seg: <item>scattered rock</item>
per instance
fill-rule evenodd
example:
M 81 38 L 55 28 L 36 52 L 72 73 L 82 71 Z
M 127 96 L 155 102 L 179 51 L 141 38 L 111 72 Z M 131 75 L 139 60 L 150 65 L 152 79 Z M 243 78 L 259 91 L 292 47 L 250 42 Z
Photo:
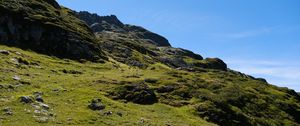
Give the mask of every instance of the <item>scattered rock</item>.
M 50 109 L 49 105 L 42 103 L 39 104 L 43 109 L 48 110 Z
M 34 92 L 33 95 L 37 96 L 41 95 L 39 96 L 43 95 L 43 92 Z
M 7 50 L 0 50 L 0 53 L 5 55 L 9 55 L 11 53 Z
M 22 79 L 18 76 L 16 75 L 15 74 L 12 78 L 17 81 L 20 81 Z
M 21 56 L 22 54 L 20 52 L 16 52 L 14 53 Z
M 37 102 L 42 102 L 40 103 L 44 102 L 44 101 L 41 95 L 37 95 L 35 99 Z
M 25 65 L 30 65 L 31 64 L 28 60 L 21 58 L 19 58 L 17 59 L 18 63 Z
M 87 106 L 92 110 L 101 110 L 105 109 L 106 106 L 103 104 L 101 99 L 93 99 L 90 104 L 90 105 Z
M 55 92 L 59 92 L 61 90 L 59 89 L 54 89 L 51 91 Z
M 67 118 L 67 121 L 72 121 L 74 119 L 70 118 Z
M 36 114 L 40 114 L 41 112 L 42 111 L 35 109 L 37 110 L 34 110 L 35 115 Z M 40 106 L 36 107 L 37 108 Z
M 143 118 L 141 118 L 140 121 L 141 124 L 145 123 L 145 119 Z
M 32 103 L 33 101 L 31 97 L 29 96 L 21 96 L 20 99 L 20 101 L 27 104 L 28 103 Z
M 106 111 L 108 112 L 104 112 L 104 115 L 108 116 L 113 114 L 113 112 L 111 111 Z
M 11 58 L 10 60 L 15 64 L 19 65 L 19 63 L 17 59 L 15 58 Z
M 42 123 L 47 123 L 49 120 L 49 118 L 45 116 L 41 116 L 43 117 L 35 117 L 37 122 Z
M 11 108 L 9 107 L 7 107 L 3 109 L 4 114 L 7 115 L 13 115 L 13 112 Z

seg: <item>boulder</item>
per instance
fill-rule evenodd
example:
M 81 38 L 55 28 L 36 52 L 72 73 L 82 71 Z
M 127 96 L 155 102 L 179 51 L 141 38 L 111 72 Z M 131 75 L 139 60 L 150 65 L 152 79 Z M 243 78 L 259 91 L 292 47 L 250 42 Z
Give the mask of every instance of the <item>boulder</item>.
M 136 84 L 129 84 L 118 87 L 113 91 L 108 94 L 114 99 L 120 99 L 135 103 L 140 104 L 153 104 L 157 102 L 158 100 L 158 99 L 155 93 L 154 94 L 154 90 L 149 88 L 150 87 L 143 83 L 140 83 Z
M 15 74 L 12 78 L 17 81 L 20 81 L 22 79 L 18 76 L 16 75 Z
M 44 101 L 41 95 L 37 95 L 35 99 L 37 102 L 42 102 L 40 103 L 44 102 Z
M 207 58 L 199 62 L 193 64 L 197 67 L 212 69 L 216 69 L 226 71 L 227 69 L 227 64 L 222 61 L 221 59 L 217 58 Z
M 7 50 L 0 50 L 0 53 L 5 55 L 9 55 L 11 53 Z
M 3 110 L 4 114 L 7 115 L 13 115 L 13 112 L 11 108 L 9 107 L 5 107 Z
M 75 17 L 71 10 L 65 8 L 61 9 L 58 3 L 54 0 L 27 0 L 15 2 L 11 2 L 11 0 L 2 0 L 0 8 L 0 44 L 3 44 L 11 46 L 15 46 L 24 49 L 30 49 L 37 52 L 45 54 L 50 55 L 56 56 L 60 58 L 67 58 L 77 60 L 82 59 L 86 59 L 92 61 L 96 61 L 100 59 L 104 59 L 107 60 L 107 58 L 98 46 L 95 40 L 95 37 L 93 33 L 90 28 L 79 19 Z M 48 6 L 49 3 L 53 8 Z M 10 8 L 15 7 L 17 8 Z
M 105 109 L 106 106 L 103 104 L 101 99 L 93 99 L 88 106 L 88 108 L 90 108 L 92 110 L 101 110 Z
M 27 103 L 25 104 L 29 103 L 32 103 L 33 101 L 31 97 L 29 96 L 21 96 L 20 98 L 20 102 Z
M 43 103 L 39 103 L 39 104 L 43 109 L 48 110 L 50 109 L 49 105 Z

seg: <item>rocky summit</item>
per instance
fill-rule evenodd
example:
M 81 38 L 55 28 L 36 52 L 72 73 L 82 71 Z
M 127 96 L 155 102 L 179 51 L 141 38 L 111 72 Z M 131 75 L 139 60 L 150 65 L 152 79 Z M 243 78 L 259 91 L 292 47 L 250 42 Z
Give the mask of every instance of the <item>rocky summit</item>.
M 225 62 L 218 58 L 207 58 L 186 49 L 172 47 L 167 39 L 142 27 L 123 23 L 114 15 L 102 16 L 84 11 L 77 12 L 60 5 L 54 0 L 0 0 L 0 112 L 0 126 L 54 126 L 58 125 L 87 126 L 93 125 L 106 126 L 139 126 L 143 125 L 166 126 L 300 126 L 300 95 L 293 90 L 269 84 L 267 80 L 250 76 L 230 69 Z
M 94 32 L 99 32 L 108 31 L 122 33 L 130 33 L 135 36 L 141 39 L 146 39 L 153 44 L 157 45 L 158 46 L 171 46 L 168 40 L 165 38 L 155 33 L 149 31 L 141 27 L 132 25 L 124 25 L 115 15 L 107 16 L 100 16 L 96 14 L 92 14 L 88 12 L 84 11 L 82 11 L 77 13 L 78 18 L 79 18 L 86 22 Z
M 12 46 L 16 46 L 25 49 L 29 49 L 34 50 L 38 52 L 63 58 L 96 60 L 101 59 L 107 59 L 101 50 L 100 50 L 95 41 L 95 37 L 93 33 L 85 23 L 78 19 L 72 11 L 64 7 L 60 7 L 58 3 L 54 0 L 2 0 L 0 7 L 0 38 L 1 44 Z

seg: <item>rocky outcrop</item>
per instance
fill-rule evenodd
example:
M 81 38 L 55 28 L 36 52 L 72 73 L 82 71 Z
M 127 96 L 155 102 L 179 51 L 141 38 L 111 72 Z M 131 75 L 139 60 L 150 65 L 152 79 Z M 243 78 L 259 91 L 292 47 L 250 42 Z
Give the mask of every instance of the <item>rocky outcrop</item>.
M 100 16 L 96 14 L 92 14 L 86 11 L 81 11 L 79 12 L 75 12 L 78 18 L 79 18 L 84 21 L 90 26 L 93 24 L 98 23 L 106 22 L 111 25 L 115 25 L 119 27 L 123 27 L 124 25 L 115 15 L 105 16 Z
M 192 70 L 196 67 L 223 70 L 227 70 L 227 66 L 221 59 L 216 59 L 208 58 L 204 60 L 202 56 L 191 51 L 179 48 L 173 48 L 170 44 L 167 39 L 155 33 L 149 31 L 141 27 L 132 25 L 124 24 L 114 15 L 108 16 L 100 16 L 96 14 L 92 14 L 88 12 L 83 11 L 81 12 L 75 12 L 77 17 L 81 19 L 87 23 L 96 35 L 101 44 L 101 48 L 111 57 L 120 62 L 125 63 L 131 66 L 135 66 L 143 68 L 148 66 L 147 64 L 158 62 L 165 64 L 173 68 L 179 68 L 185 70 Z
M 227 66 L 226 63 L 224 63 L 221 59 L 217 58 L 206 58 L 206 59 L 200 62 L 198 62 L 194 64 L 195 66 L 205 68 L 212 69 L 227 70 Z
M 149 42 L 158 46 L 171 46 L 168 40 L 165 38 L 155 33 L 149 31 L 141 27 L 132 25 L 124 25 L 115 15 L 107 16 L 100 16 L 96 14 L 92 14 L 88 12 L 84 11 L 83 11 L 76 13 L 78 18 L 79 18 L 87 23 L 91 28 L 94 32 L 101 32 L 106 31 L 126 33 L 134 34 L 137 37 L 141 39 L 145 39 L 150 41 Z
M 51 5 L 55 8 L 60 9 L 60 5 L 54 0 L 43 0 L 46 2 Z
M 113 99 L 120 100 L 126 100 L 127 102 L 131 102 L 139 104 L 153 104 L 159 101 L 153 89 L 150 89 L 147 85 L 143 83 L 140 83 L 138 84 L 125 85 L 117 88 L 113 91 L 109 93 L 109 96 L 113 98 Z
M 1 12 L 0 15 L 0 43 L 12 46 L 16 46 L 25 49 L 30 49 L 44 54 L 56 56 L 60 58 L 78 59 L 85 59 L 93 61 L 106 60 L 106 54 L 107 55 L 120 62 L 136 67 L 145 68 L 151 64 L 159 62 L 174 68 L 189 69 L 195 67 L 214 69 L 226 70 L 227 68 L 226 64 L 220 60 L 205 59 L 204 61 L 201 55 L 196 54 L 191 51 L 179 48 L 172 48 L 167 39 L 157 34 L 138 26 L 123 24 L 115 15 L 107 16 L 101 16 L 87 12 L 75 12 L 64 7 L 60 7 L 55 0 L 37 1 L 28 0 L 13 2 L 8 1 L 10 0 L 3 0 L 0 7 Z M 105 55 L 102 50 L 106 52 Z
M 0 43 L 12 46 L 15 46 L 26 49 L 30 49 L 44 54 L 53 55 L 61 58 L 80 59 L 86 59 L 94 61 L 101 59 L 107 59 L 95 42 L 95 38 L 91 30 L 83 23 L 78 19 L 76 17 L 72 16 L 72 12 L 65 8 L 61 8 L 55 0 L 37 1 L 33 2 L 30 0 L 20 1 L 16 3 L 12 3 L 8 0 L 2 0 L 0 7 Z M 51 5 L 52 7 L 47 6 Z
M 185 49 L 177 48 L 164 47 L 160 47 L 159 49 L 162 53 L 174 56 L 185 56 L 198 60 L 203 60 L 203 57 L 201 55 L 193 53 L 194 52 Z
M 155 33 L 149 31 L 139 26 L 129 25 L 125 25 L 124 29 L 129 32 L 133 32 L 139 37 L 143 39 L 147 39 L 151 41 L 154 44 L 158 46 L 171 46 L 171 45 L 167 39 Z

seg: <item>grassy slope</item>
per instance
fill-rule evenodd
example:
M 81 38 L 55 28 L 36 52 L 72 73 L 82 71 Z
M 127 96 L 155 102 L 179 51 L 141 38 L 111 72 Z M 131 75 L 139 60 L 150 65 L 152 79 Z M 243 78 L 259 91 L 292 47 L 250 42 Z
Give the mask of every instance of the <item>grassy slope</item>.
M 4 85 L 11 84 L 13 88 L 6 89 L 0 88 L 0 110 L 9 107 L 13 110 L 13 115 L 4 115 L 4 111 L 0 111 L 0 125 L 10 126 L 58 125 L 126 125 L 130 126 L 135 125 L 164 125 L 168 124 L 172 125 L 189 126 L 213 125 L 192 114 L 192 110 L 190 106 L 176 108 L 163 104 L 158 103 L 151 105 L 139 105 L 131 103 L 126 103 L 115 101 L 105 97 L 105 91 L 110 89 L 115 85 L 122 80 L 127 81 L 131 81 L 140 80 L 144 78 L 156 78 L 166 76 L 162 75 L 168 68 L 157 71 L 147 70 L 140 70 L 128 67 L 124 65 L 108 63 L 104 64 L 99 64 L 87 62 L 83 64 L 72 61 L 59 59 L 39 54 L 29 51 L 25 51 L 15 48 L 0 45 L 0 50 L 4 49 L 11 51 L 10 55 L 6 55 L 0 54 L 0 84 Z M 51 107 L 48 113 L 44 115 L 34 113 L 34 108 L 29 104 L 20 103 L 19 96 L 33 96 L 33 92 L 42 92 L 44 101 Z M 86 107 L 92 98 L 101 98 L 106 106 L 105 111 L 92 111 Z M 10 59 L 19 57 L 36 65 L 17 65 Z M 83 74 L 66 74 L 62 72 L 63 69 L 80 71 Z M 21 77 L 21 81 L 31 83 L 29 84 L 20 84 L 20 82 L 11 78 L 16 75 Z M 141 78 L 135 78 L 125 77 L 129 75 L 137 75 Z M 46 117 L 50 120 L 46 122 L 41 121 L 41 117 Z M 113 114 L 108 116 L 103 113 L 111 110 Z M 122 118 L 115 113 L 122 113 Z M 15 54 L 20 51 L 21 55 Z

